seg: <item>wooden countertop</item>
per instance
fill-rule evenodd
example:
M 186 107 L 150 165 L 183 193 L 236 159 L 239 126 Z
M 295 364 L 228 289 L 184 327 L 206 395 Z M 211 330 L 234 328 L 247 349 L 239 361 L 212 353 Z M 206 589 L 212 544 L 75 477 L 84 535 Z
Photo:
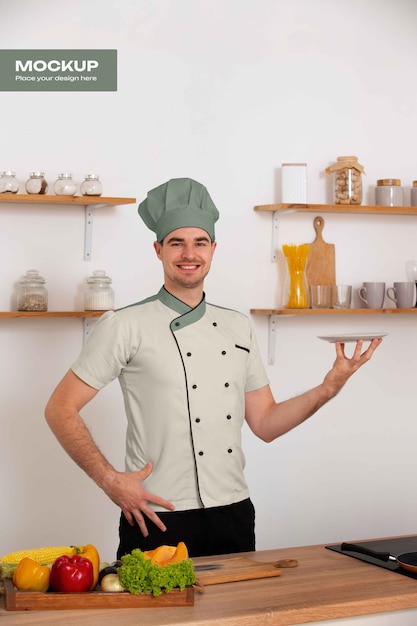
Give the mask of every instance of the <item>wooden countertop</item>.
M 326 549 L 323 545 L 253 552 L 242 555 L 263 562 L 271 562 L 283 559 L 297 559 L 300 564 L 296 568 L 284 569 L 279 577 L 206 586 L 204 594 L 196 593 L 194 606 L 184 607 L 125 609 L 103 609 L 47 611 L 5 611 L 3 597 L 0 604 L 0 620 L 6 617 L 8 626 L 63 626 L 99 624 L 103 626 L 133 626 L 144 622 L 147 626 L 178 625 L 211 626 L 216 622 L 224 626 L 249 626 L 262 624 L 277 625 L 291 625 L 413 608 L 417 608 L 417 580 L 399 574 Z M 213 562 L 213 557 L 195 559 L 196 563 Z

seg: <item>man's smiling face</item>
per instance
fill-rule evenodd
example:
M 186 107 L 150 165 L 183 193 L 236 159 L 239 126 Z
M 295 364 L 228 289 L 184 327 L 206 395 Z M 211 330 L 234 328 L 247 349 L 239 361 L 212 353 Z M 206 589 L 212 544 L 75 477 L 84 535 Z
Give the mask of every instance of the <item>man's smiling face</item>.
M 165 279 L 165 287 L 175 295 L 176 288 L 185 289 L 194 289 L 203 286 L 204 280 L 210 270 L 212 258 L 217 244 L 212 242 L 207 232 L 203 229 L 191 227 L 177 229 L 168 234 L 161 243 L 155 241 L 154 246 L 158 258 L 162 261 Z

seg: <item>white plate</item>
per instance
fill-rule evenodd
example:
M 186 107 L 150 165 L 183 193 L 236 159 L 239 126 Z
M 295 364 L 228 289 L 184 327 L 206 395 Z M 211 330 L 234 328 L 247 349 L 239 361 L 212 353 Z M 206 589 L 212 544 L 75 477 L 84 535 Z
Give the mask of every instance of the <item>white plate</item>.
M 351 333 L 335 335 L 325 336 L 320 336 L 317 338 L 327 341 L 331 343 L 339 342 L 343 343 L 350 342 L 356 342 L 359 340 L 370 341 L 376 338 L 380 338 L 385 337 L 388 333 L 372 333 L 366 332 L 364 333 Z

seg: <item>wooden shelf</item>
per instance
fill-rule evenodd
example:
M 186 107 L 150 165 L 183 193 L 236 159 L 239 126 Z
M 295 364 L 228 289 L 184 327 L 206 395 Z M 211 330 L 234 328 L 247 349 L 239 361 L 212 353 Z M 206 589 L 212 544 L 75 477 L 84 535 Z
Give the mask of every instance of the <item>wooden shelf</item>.
M 345 309 L 289 309 L 250 309 L 250 313 L 254 315 L 273 315 L 284 316 L 305 315 L 309 316 L 320 315 L 358 315 L 383 314 L 387 315 L 394 314 L 417 314 L 417 308 L 397 309 L 398 308 L 378 309 L 359 308 Z
M 378 309 L 363 309 L 359 308 L 347 309 L 309 309 L 250 309 L 251 315 L 261 315 L 268 316 L 269 320 L 268 327 L 268 364 L 273 365 L 275 361 L 275 345 L 276 331 L 278 320 L 293 316 L 319 316 L 362 315 L 375 315 L 408 314 L 417 315 L 417 308 L 397 309 L 398 308 Z
M 84 247 L 84 261 L 91 261 L 92 257 L 92 237 L 94 209 L 110 206 L 122 205 L 136 203 L 136 199 L 132 198 L 92 196 L 74 196 L 52 195 L 28 194 L 18 194 L 4 193 L 0 195 L 0 204 L 21 204 L 58 206 L 56 205 L 78 206 L 83 207 L 85 212 Z
M 399 207 L 366 205 L 355 205 L 311 204 L 277 203 L 279 204 L 271 204 L 254 206 L 254 210 L 260 212 L 271 212 L 282 213 L 286 212 L 323 213 L 336 213 L 345 214 L 349 213 L 356 214 L 369 214 L 392 215 L 417 215 L 417 207 L 405 206 Z
M 0 195 L 0 204 L 18 204 L 58 206 L 56 205 L 78 206 L 83 207 L 85 212 L 84 255 L 84 260 L 91 261 L 92 239 L 92 230 L 94 209 L 109 206 L 123 205 L 137 203 L 135 198 L 93 196 L 74 196 L 27 194 L 15 194 L 5 193 Z M 94 319 L 99 317 L 106 311 L 48 311 L 44 312 L 36 311 L 9 311 L 7 312 L 0 312 L 0 318 L 6 319 L 27 318 L 77 318 L 82 319 L 84 328 L 83 338 L 85 343 L 91 331 Z
M 62 317 L 71 318 L 73 317 L 78 318 L 94 318 L 100 316 L 107 311 L 48 311 L 44 312 L 32 311 L 14 311 L 10 312 L 0 312 L 0 318 L 49 318 L 53 317 L 64 318 Z
M 68 205 L 85 206 L 89 205 L 112 206 L 130 204 L 137 202 L 135 198 L 120 198 L 97 196 L 71 196 L 28 194 L 16 194 L 4 193 L 0 195 L 0 203 L 9 204 L 33 204 L 56 205 Z
M 417 215 L 417 207 L 405 206 L 399 207 L 368 205 L 313 204 L 276 203 L 272 204 L 254 206 L 254 210 L 258 212 L 268 212 L 273 214 L 271 256 L 271 261 L 276 261 L 276 254 L 279 219 L 281 215 L 299 212 L 304 213 L 362 214 L 383 215 Z M 277 319 L 293 316 L 311 316 L 364 315 L 417 314 L 417 308 L 401 309 L 394 308 L 382 309 L 369 309 L 365 308 L 343 309 L 290 309 L 286 308 L 272 309 L 254 309 L 249 310 L 252 315 L 263 315 L 269 317 L 268 347 L 268 364 L 274 364 L 275 340 Z
M 72 318 L 81 319 L 83 323 L 83 344 L 85 344 L 92 330 L 95 319 L 99 317 L 107 311 L 48 311 L 44 312 L 34 311 L 12 311 L 10 312 L 0 312 L 0 318 L 6 319 L 29 318 L 31 319 L 36 318 Z
M 339 214 L 348 214 L 397 215 L 417 215 L 417 207 L 406 206 L 400 207 L 364 205 L 315 204 L 276 203 L 275 204 L 257 205 L 253 207 L 256 212 L 267 212 L 272 214 L 271 262 L 275 262 L 277 259 L 276 254 L 278 238 L 280 218 L 285 215 L 298 212 L 302 213 Z

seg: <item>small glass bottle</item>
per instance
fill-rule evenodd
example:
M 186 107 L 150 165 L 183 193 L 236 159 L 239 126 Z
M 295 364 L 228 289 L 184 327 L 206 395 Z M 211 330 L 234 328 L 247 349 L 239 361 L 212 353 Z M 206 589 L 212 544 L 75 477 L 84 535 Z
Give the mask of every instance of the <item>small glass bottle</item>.
M 19 190 L 19 183 L 16 177 L 16 172 L 12 171 L 2 171 L 0 174 L 0 193 L 11 193 L 16 194 Z
M 81 184 L 80 189 L 81 194 L 85 196 L 99 196 L 102 194 L 103 188 L 102 184 L 99 179 L 99 175 L 95 174 L 87 174 Z
M 84 310 L 89 311 L 87 310 L 101 311 L 114 309 L 114 292 L 111 286 L 112 280 L 106 273 L 104 270 L 96 270 L 91 277 L 87 278 L 86 283 L 86 287 L 84 293 Z
M 377 181 L 377 186 L 375 190 L 375 197 L 376 205 L 381 206 L 403 206 L 404 202 L 404 191 L 401 185 L 401 180 L 397 179 L 381 179 Z
M 411 191 L 411 206 L 416 207 L 417 207 L 417 180 L 415 180 L 414 182 L 413 180 Z
M 37 270 L 28 270 L 25 275 L 21 277 L 17 294 L 17 307 L 18 311 L 22 311 L 43 312 L 48 310 L 48 293 L 45 284 L 45 279 L 41 276 Z
M 325 169 L 326 173 L 334 173 L 334 200 L 335 204 L 346 205 L 360 205 L 362 202 L 362 173 L 364 173 L 364 167 L 358 161 L 358 157 L 354 156 L 338 156 L 336 162 Z
M 62 195 L 73 196 L 76 192 L 77 186 L 72 177 L 72 173 L 61 173 L 57 179 L 54 184 L 54 191 L 56 195 Z
M 48 185 L 46 181 L 44 172 L 31 172 L 28 179 L 25 184 L 25 189 L 28 194 L 32 194 L 43 195 L 47 193 L 48 189 Z

